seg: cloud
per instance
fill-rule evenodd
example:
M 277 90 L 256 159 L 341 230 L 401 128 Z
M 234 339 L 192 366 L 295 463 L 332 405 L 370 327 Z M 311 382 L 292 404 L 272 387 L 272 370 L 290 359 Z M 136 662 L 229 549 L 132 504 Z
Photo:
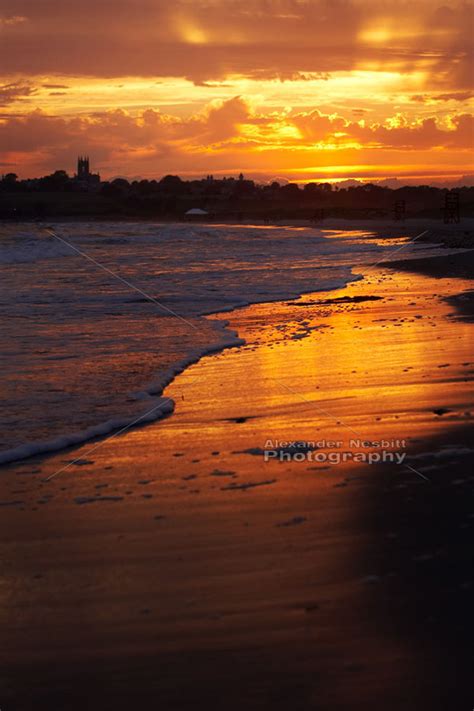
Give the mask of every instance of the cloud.
M 53 74 L 61 70 L 62 75 L 105 77 L 134 76 L 185 77 L 195 82 L 222 81 L 235 74 L 256 79 L 277 78 L 286 81 L 315 77 L 325 78 L 332 72 L 376 68 L 410 73 L 417 68 L 430 74 L 433 83 L 448 90 L 467 88 L 472 80 L 472 45 L 470 36 L 471 12 L 468 4 L 452 0 L 419 0 L 415 3 L 404 0 L 391 4 L 369 0 L 251 0 L 179 0 L 116 0 L 112 3 L 90 0 L 74 3 L 55 0 L 0 0 L 0 10 L 3 21 L 0 61 L 4 73 Z
M 474 117 L 470 114 L 459 114 L 450 118 L 450 128 L 442 127 L 434 116 L 410 122 L 402 113 L 390 118 L 384 124 L 376 123 L 369 124 L 364 121 L 353 122 L 336 115 L 324 115 L 318 109 L 312 112 L 295 115 L 290 119 L 300 132 L 305 142 L 325 142 L 342 147 L 356 144 L 367 147 L 413 150 L 454 147 L 472 149 L 474 134 Z
M 474 90 L 467 90 L 465 91 L 455 91 L 438 94 L 415 94 L 410 97 L 410 101 L 426 104 L 441 102 L 456 101 L 461 102 L 470 101 L 474 96 Z
M 415 160 L 421 161 L 421 165 L 435 164 L 438 171 L 441 165 L 455 155 L 460 162 L 458 172 L 466 172 L 460 155 L 469 151 L 473 139 L 474 117 L 467 113 L 452 114 L 444 123 L 434 117 L 412 120 L 401 114 L 389 117 L 382 123 L 352 120 L 336 114 L 326 114 L 317 109 L 298 113 L 279 112 L 257 113 L 244 97 L 236 96 L 226 101 L 214 101 L 198 113 L 180 117 L 148 108 L 135 116 L 121 109 L 87 115 L 62 117 L 49 115 L 37 110 L 22 116 L 0 118 L 0 150 L 8 161 L 17 164 L 16 172 L 33 171 L 37 174 L 72 165 L 77 154 L 89 153 L 105 175 L 134 173 L 145 170 L 155 176 L 165 172 L 204 172 L 249 166 L 268 171 L 273 167 L 297 166 L 343 164 L 348 160 L 364 161 L 381 172 L 384 162 L 395 159 L 399 165 L 414 165 Z M 392 157 L 388 159 L 381 157 L 388 152 Z
M 206 111 L 202 121 L 204 130 L 200 137 L 202 143 L 213 143 L 223 141 L 238 135 L 240 125 L 245 123 L 250 119 L 251 111 L 249 104 L 242 97 L 238 96 L 226 101 L 212 104 Z
M 36 89 L 28 83 L 10 83 L 6 84 L 0 85 L 0 106 L 6 106 L 15 101 L 21 100 L 30 97 L 36 93 Z
M 78 152 L 94 153 L 104 159 L 119 155 L 133 155 L 141 152 L 168 151 L 191 153 L 195 150 L 221 145 L 239 135 L 240 125 L 251 119 L 251 110 L 244 98 L 238 96 L 224 102 L 213 102 L 201 113 L 184 118 L 168 115 L 152 109 L 147 109 L 137 116 L 133 116 L 120 109 L 90 116 L 62 117 L 48 115 L 38 109 L 23 116 L 14 116 L 0 120 L 0 151 L 24 156 L 24 160 L 28 161 L 30 153 L 40 152 L 47 159 L 57 160 L 58 154 L 72 155 Z
M 27 18 L 23 16 L 17 15 L 13 15 L 9 16 L 0 16 L 0 29 L 3 27 L 9 27 L 26 22 L 27 22 Z
M 328 171 L 337 164 L 339 172 L 358 161 L 381 170 L 384 161 L 392 176 L 398 164 L 409 170 L 452 160 L 460 173 L 468 171 L 468 150 L 472 143 L 472 118 L 467 109 L 474 94 L 472 83 L 471 7 L 461 0 L 246 0 L 80 0 L 0 0 L 0 106 L 6 107 L 0 115 L 0 147 L 21 172 L 40 173 L 59 165 L 71 166 L 75 154 L 89 151 L 106 173 L 137 174 L 145 164 L 149 172 L 242 169 L 256 166 L 274 174 L 316 166 Z
M 54 90 L 61 90 L 70 88 L 69 86 L 64 84 L 45 83 L 41 85 L 44 88 Z

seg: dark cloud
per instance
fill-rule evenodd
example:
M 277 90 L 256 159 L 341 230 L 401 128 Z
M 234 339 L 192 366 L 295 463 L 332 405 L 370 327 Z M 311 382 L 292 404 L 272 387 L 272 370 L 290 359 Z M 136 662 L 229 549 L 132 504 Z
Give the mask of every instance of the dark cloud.
M 462 102 L 467 101 L 474 97 L 474 91 L 469 90 L 462 92 L 455 92 L 440 94 L 434 97 L 436 101 L 448 101 L 453 100 Z
M 415 94 L 410 97 L 410 101 L 421 103 L 439 102 L 456 101 L 463 102 L 468 101 L 474 97 L 474 91 L 470 90 L 464 91 L 456 91 L 439 94 Z
M 28 98 L 36 93 L 36 89 L 28 83 L 10 83 L 6 84 L 0 85 L 0 106 L 6 106 L 12 103 L 12 102 Z

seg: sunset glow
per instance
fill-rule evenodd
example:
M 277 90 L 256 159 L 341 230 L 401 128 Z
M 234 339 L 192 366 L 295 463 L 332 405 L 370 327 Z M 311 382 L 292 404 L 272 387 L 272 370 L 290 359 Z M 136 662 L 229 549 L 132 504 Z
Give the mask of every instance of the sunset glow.
M 278 2 L 219 0 L 194 1 L 122 0 L 112 3 L 68 3 L 57 0 L 0 0 L 0 51 L 2 74 L 0 81 L 0 172 L 16 172 L 24 179 L 62 168 L 72 173 L 77 153 L 88 153 L 103 178 L 119 176 L 151 178 L 174 172 L 183 176 L 245 174 L 261 180 L 284 178 L 298 181 L 400 177 L 409 182 L 472 181 L 472 5 L 454 0 L 389 3 L 366 0 L 282 0 Z

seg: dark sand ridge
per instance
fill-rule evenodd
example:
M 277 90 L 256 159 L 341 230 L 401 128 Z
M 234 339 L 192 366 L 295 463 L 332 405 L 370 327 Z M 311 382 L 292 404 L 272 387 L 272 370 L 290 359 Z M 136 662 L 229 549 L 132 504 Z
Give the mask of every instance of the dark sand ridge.
M 231 325 L 249 344 L 205 359 L 185 371 L 165 392 L 177 402 L 173 418 L 108 441 L 91 453 L 91 443 L 73 452 L 5 468 L 0 479 L 2 509 L 3 681 L 2 707 L 20 709 L 112 709 L 160 707 L 166 709 L 436 709 L 461 708 L 471 692 L 465 674 L 466 617 L 472 582 L 466 559 L 472 534 L 472 475 L 465 461 L 472 460 L 465 433 L 472 420 L 473 325 L 450 316 L 454 308 L 444 299 L 469 288 L 470 283 L 455 276 L 444 279 L 401 273 L 386 268 L 366 269 L 366 279 L 337 292 L 314 294 L 297 302 L 250 306 L 230 314 Z M 264 448 L 267 439 L 329 439 L 359 439 L 408 439 L 411 470 L 401 465 L 366 466 L 263 462 L 261 455 L 242 452 Z M 79 458 L 75 465 L 48 481 L 67 461 Z M 376 300 L 334 301 L 346 297 L 381 296 Z M 422 456 L 440 450 L 444 457 Z
M 472 280 L 474 273 L 474 251 L 471 250 L 434 257 L 429 259 L 417 259 L 392 262 L 391 267 L 394 269 L 420 273 L 439 278 L 445 278 L 449 275 Z M 470 283 L 470 288 L 458 294 L 451 295 L 447 297 L 447 301 L 454 306 L 460 318 L 473 321 L 474 315 L 474 291 Z

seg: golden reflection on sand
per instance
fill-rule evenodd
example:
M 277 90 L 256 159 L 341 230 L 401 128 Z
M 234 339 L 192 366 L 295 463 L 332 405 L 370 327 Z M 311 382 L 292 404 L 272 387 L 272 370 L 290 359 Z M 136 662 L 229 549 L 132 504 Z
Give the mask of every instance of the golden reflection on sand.
M 378 271 L 367 269 L 364 279 L 338 291 L 316 293 L 287 304 L 255 305 L 232 313 L 230 324 L 249 344 L 243 349 L 233 349 L 202 361 L 185 372 L 166 392 L 176 400 L 176 420 L 165 424 L 161 430 L 174 426 L 178 421 L 201 422 L 202 431 L 218 426 L 222 450 L 232 449 L 232 442 L 226 443 L 226 429 L 215 424 L 230 418 L 255 417 L 246 427 L 249 443 L 262 445 L 268 432 L 284 439 L 314 439 L 316 433 L 346 439 L 357 433 L 367 439 L 425 437 L 441 428 L 458 426 L 470 404 L 470 396 L 466 392 L 466 379 L 472 369 L 469 360 L 473 342 L 473 325 L 447 318 L 454 309 L 439 297 L 469 289 L 469 283 L 459 279 L 443 280 L 397 273 L 396 281 L 388 270 L 382 280 Z M 362 299 L 377 296 L 381 299 L 338 303 L 337 299 L 347 296 Z M 432 411 L 440 408 L 453 410 L 440 417 Z M 235 438 L 235 428 L 226 428 L 230 438 Z

